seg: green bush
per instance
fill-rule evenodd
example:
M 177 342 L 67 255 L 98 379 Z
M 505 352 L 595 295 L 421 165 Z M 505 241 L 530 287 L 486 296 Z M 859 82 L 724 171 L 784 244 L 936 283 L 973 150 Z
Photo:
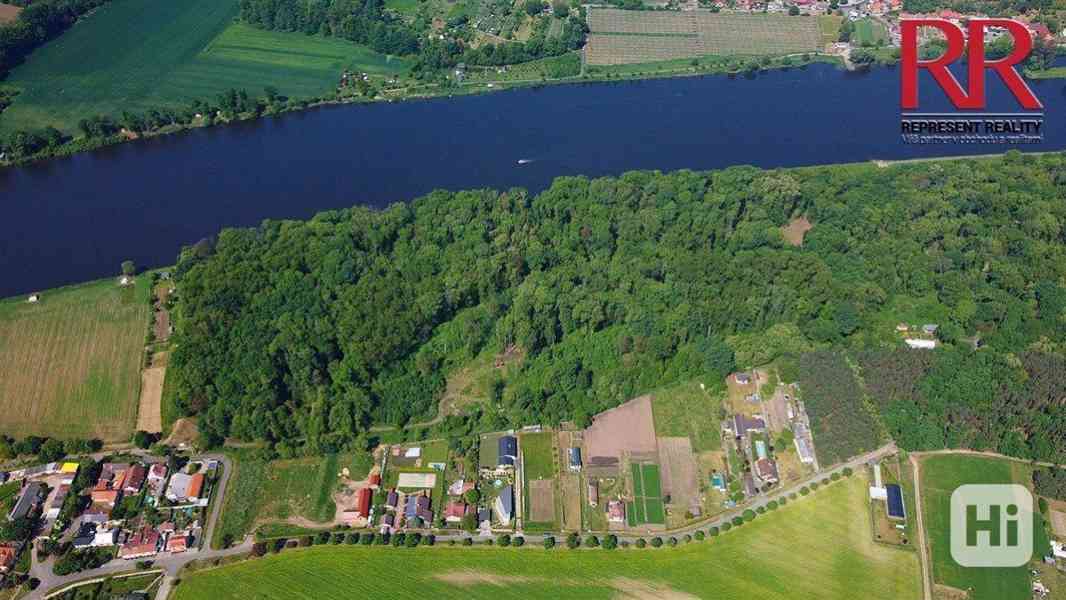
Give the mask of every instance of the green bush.
M 715 526 L 713 527 L 712 527 L 708 530 L 708 534 L 713 537 L 718 536 L 720 533 L 719 527 Z
M 726 522 L 721 525 L 721 531 L 723 532 L 727 532 L 732 528 L 732 524 L 730 522 Z
M 734 527 L 738 527 L 743 525 L 744 521 L 740 516 L 736 516 L 731 519 L 731 522 Z
M 750 509 L 746 509 L 742 514 L 743 520 L 748 522 L 753 521 L 756 517 L 756 513 Z
M 837 481 L 841 478 L 841 474 L 839 472 L 835 472 L 831 474 L 830 479 L 833 481 Z
M 848 477 L 852 476 L 854 470 L 850 467 L 846 467 L 842 470 L 844 477 Z
M 651 540 L 651 546 L 655 548 L 660 548 L 663 544 L 663 540 L 659 537 L 653 537 Z
M 544 537 L 543 541 L 543 545 L 545 549 L 552 549 L 555 547 L 556 543 L 554 536 L 549 535 Z
M 771 500 L 767 503 L 766 508 L 772 511 L 777 509 L 779 504 L 777 500 Z
M 693 533 L 694 537 L 697 541 L 702 541 L 705 539 L 705 535 L 703 531 L 701 530 L 697 530 L 694 534 Z
M 643 538 L 638 538 L 635 543 L 636 547 L 641 549 L 646 547 L 647 543 L 645 539 Z
M 799 492 L 799 493 L 804 496 L 808 495 L 811 490 L 806 486 L 802 486 Z
M 588 535 L 585 539 L 584 544 L 588 547 L 592 548 L 599 547 L 600 543 L 599 539 L 594 535 Z
M 678 539 L 675 537 L 670 537 L 668 541 L 668 545 L 671 547 L 676 547 L 678 544 Z
M 512 545 L 516 547 L 520 547 L 524 546 L 525 541 L 524 538 L 525 537 L 517 536 L 516 537 L 512 539 Z
M 507 534 L 503 534 L 497 537 L 497 544 L 502 547 L 509 547 L 511 544 L 511 537 Z
M 764 514 L 767 510 L 765 506 L 758 506 L 755 511 L 759 514 Z
M 473 539 L 470 537 L 464 537 L 462 541 L 462 545 L 465 546 L 472 546 L 473 544 Z

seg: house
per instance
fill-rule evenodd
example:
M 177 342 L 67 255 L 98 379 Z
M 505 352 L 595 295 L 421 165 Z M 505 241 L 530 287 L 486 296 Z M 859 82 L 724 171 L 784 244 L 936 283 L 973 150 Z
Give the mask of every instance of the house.
M 188 534 L 183 533 L 181 534 L 177 534 L 170 536 L 167 540 L 165 548 L 167 553 L 182 553 L 188 550 L 189 544 L 189 538 Z
M 398 506 L 399 496 L 396 490 L 390 490 L 387 495 L 385 503 L 386 507 L 394 509 Z
M 904 339 L 906 345 L 912 349 L 935 349 L 938 343 L 934 340 L 914 339 Z
M 8 544 L 0 545 L 0 573 L 7 573 L 14 565 L 17 558 L 17 548 Z
M 153 556 L 158 553 L 161 541 L 161 536 L 156 530 L 146 526 L 141 528 L 134 533 L 119 550 L 118 557 L 129 560 Z
M 797 454 L 801 462 L 805 464 L 814 464 L 815 458 L 810 437 L 810 432 L 806 425 L 802 422 L 798 422 L 793 424 L 792 428 L 795 435 L 794 440 L 794 445 L 797 451 Z
M 448 494 L 452 496 L 461 496 L 475 487 L 474 482 L 472 481 L 466 481 L 463 479 L 459 479 L 449 486 L 448 490 Z
M 95 489 L 91 491 L 91 499 L 93 504 L 97 506 L 113 509 L 117 504 L 120 497 L 120 492 L 115 490 L 97 490 Z
M 572 447 L 568 449 L 569 469 L 572 471 L 580 471 L 582 466 L 581 449 L 577 447 Z
M 37 482 L 31 482 L 24 486 L 18 499 L 15 505 L 8 515 L 8 519 L 12 521 L 26 517 L 37 507 L 45 488 L 44 484 Z
M 92 547 L 95 537 L 97 529 L 97 524 L 89 522 L 83 522 L 74 536 L 72 542 L 73 547 L 77 549 Z
M 106 529 L 102 529 L 98 527 L 95 534 L 92 544 L 93 547 L 106 547 L 113 546 L 118 544 L 120 530 L 118 528 Z
M 498 441 L 498 466 L 503 467 L 510 466 L 514 466 L 518 454 L 517 447 L 517 439 L 513 436 L 502 436 Z
M 754 463 L 755 471 L 760 480 L 767 483 L 775 483 L 779 481 L 778 469 L 775 461 L 768 458 L 760 458 Z
M 421 458 L 421 447 L 413 447 L 405 450 L 404 456 L 406 458 Z
M 423 494 L 408 496 L 405 508 L 404 515 L 408 520 L 418 518 L 427 523 L 433 522 L 433 514 L 431 510 L 431 501 L 429 497 Z
M 624 503 L 619 500 L 612 500 L 608 503 L 607 510 L 608 522 L 625 523 L 625 510 Z
M 514 506 L 514 495 L 513 486 L 509 485 L 502 489 L 493 504 L 493 509 L 500 524 L 506 526 L 510 525 L 513 516 Z
M 122 490 L 125 494 L 134 495 L 139 493 L 147 478 L 147 469 L 139 464 L 134 464 L 127 472 Z
M 734 374 L 734 379 L 736 383 L 742 385 L 746 385 L 751 383 L 751 374 L 744 372 L 739 372 Z
M 164 489 L 164 485 L 168 473 L 168 469 L 166 465 L 162 463 L 155 463 L 149 466 L 146 480 L 149 491 L 152 495 L 157 497 L 161 495 Z
M 462 502 L 449 502 L 445 509 L 445 521 L 453 523 L 461 522 L 463 517 L 466 513 L 467 509 L 467 505 Z
M 96 504 L 94 504 L 82 514 L 81 519 L 83 523 L 103 524 L 108 522 L 111 510 L 108 507 Z
M 53 520 L 58 518 L 64 504 L 69 494 L 71 487 L 70 485 L 60 485 L 56 490 L 48 504 L 45 514 L 46 519 Z
M 938 330 L 938 325 L 934 324 L 926 324 L 922 326 L 923 332 L 927 334 L 932 335 L 936 334 Z
M 887 500 L 887 510 L 889 519 L 903 520 L 906 516 L 903 498 L 900 486 L 897 484 L 889 484 L 886 486 Z
M 1051 540 L 1052 551 L 1052 555 L 1055 557 L 1066 559 L 1066 543 Z
M 205 480 L 205 475 L 202 473 L 195 473 L 190 479 L 187 491 L 187 497 L 189 501 L 196 502 L 206 499 Z
M 101 472 L 93 489 L 96 490 L 114 490 L 121 491 L 125 486 L 126 473 L 130 468 L 130 464 L 116 463 L 105 463 L 101 468 Z
M 746 415 L 736 414 L 722 425 L 724 430 L 732 433 L 736 436 L 743 436 L 750 432 L 761 432 L 765 431 L 766 427 L 765 421 L 761 418 L 755 417 L 747 417 Z

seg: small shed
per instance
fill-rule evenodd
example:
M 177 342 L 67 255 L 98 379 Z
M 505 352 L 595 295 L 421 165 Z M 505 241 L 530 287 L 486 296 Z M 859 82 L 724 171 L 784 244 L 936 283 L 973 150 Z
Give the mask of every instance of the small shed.
M 40 299 L 40 294 L 36 293 L 30 295 L 29 296 L 27 300 L 28 303 L 38 303 Z
M 581 449 L 577 447 L 570 447 L 568 453 L 570 470 L 575 471 L 580 471 L 582 464 L 581 453 Z

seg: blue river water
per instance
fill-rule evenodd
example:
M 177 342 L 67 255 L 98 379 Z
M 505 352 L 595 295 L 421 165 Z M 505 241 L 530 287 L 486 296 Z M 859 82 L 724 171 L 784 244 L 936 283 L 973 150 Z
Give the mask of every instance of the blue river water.
M 1005 146 L 918 146 L 901 143 L 898 74 L 894 67 L 855 74 L 826 64 L 764 73 L 753 78 L 712 76 L 629 82 L 548 86 L 472 96 L 358 106 L 336 106 L 147 140 L 0 172 L 0 297 L 117 274 L 121 261 L 129 259 L 144 267 L 172 264 L 181 246 L 217 233 L 222 227 L 254 225 L 267 218 L 303 218 L 321 210 L 361 204 L 379 206 L 411 199 L 437 188 L 522 187 L 539 192 L 560 175 L 605 176 L 636 169 L 710 169 L 742 164 L 772 167 L 998 152 Z M 1021 150 L 1066 149 L 1066 84 L 1059 79 L 1030 83 L 1045 106 L 1045 141 Z M 990 110 L 1017 109 L 1011 97 L 995 76 L 988 77 Z M 920 85 L 923 111 L 949 108 L 943 96 L 924 75 Z

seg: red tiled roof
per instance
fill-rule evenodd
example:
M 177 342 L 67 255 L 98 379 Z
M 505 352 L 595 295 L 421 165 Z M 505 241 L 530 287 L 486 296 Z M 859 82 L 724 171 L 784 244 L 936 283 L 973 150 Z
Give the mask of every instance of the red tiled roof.
M 363 517 L 369 516 L 372 493 L 371 488 L 365 487 L 360 489 L 357 493 L 355 511 L 358 514 Z
M 196 473 L 191 477 L 186 496 L 189 498 L 200 498 L 203 491 L 205 479 L 203 473 Z
M 467 504 L 460 502 L 451 502 L 446 507 L 445 514 L 445 518 L 458 518 L 460 519 L 466 514 Z

